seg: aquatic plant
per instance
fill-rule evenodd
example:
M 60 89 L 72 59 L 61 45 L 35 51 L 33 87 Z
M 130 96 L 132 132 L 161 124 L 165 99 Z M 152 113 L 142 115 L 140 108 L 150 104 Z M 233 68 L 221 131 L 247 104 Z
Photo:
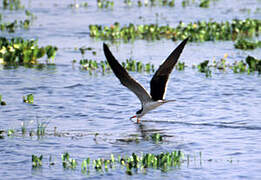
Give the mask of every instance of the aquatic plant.
M 163 141 L 163 136 L 158 133 L 154 133 L 151 135 L 151 139 L 155 142 L 157 143 Z
M 166 6 L 170 7 L 174 7 L 175 5 L 175 0 L 147 0 L 141 1 L 143 0 L 138 0 L 137 3 L 138 7 L 148 7 L 157 6 L 166 7 Z M 185 7 L 190 6 L 188 5 L 196 4 L 198 7 L 203 8 L 208 8 L 210 4 L 210 0 L 200 0 L 198 4 L 195 0 L 182 0 L 181 3 L 182 6 Z M 123 3 L 130 7 L 134 5 L 135 5 L 134 1 L 132 0 L 124 0 Z M 214 1 L 216 0 L 212 0 Z
M 144 6 L 157 6 L 155 5 L 162 6 L 167 6 L 171 7 L 175 6 L 175 0 L 156 0 L 144 1 L 144 2 L 143 4 L 141 0 L 138 0 L 137 3 L 139 7 Z M 133 3 L 132 4 L 131 0 L 127 0 L 123 1 L 129 6 L 131 6 Z
M 53 61 L 56 55 L 56 51 L 59 49 L 57 47 L 49 45 L 48 44 L 45 48 L 46 53 L 48 60 L 52 59 Z
M 27 130 L 26 129 L 25 123 L 23 121 L 21 124 L 21 131 L 23 135 L 25 135 Z
M 28 10 L 25 10 L 25 13 L 28 18 L 29 16 L 31 20 L 36 19 L 36 17 L 33 13 Z
M 39 64 L 37 60 L 41 58 L 45 55 L 47 55 L 48 60 L 53 59 L 55 56 L 58 49 L 57 47 L 48 45 L 49 46 L 43 47 L 38 47 L 37 42 L 37 40 L 24 40 L 23 38 L 19 37 L 13 38 L 10 40 L 4 37 L 0 37 L 0 63 L 5 65 L 12 66 L 24 65 L 28 65 L 28 67 Z
M 218 1 L 216 0 L 197 0 L 199 1 L 191 0 L 182 0 L 182 6 L 185 7 L 189 6 L 190 5 L 194 4 L 198 7 L 203 8 L 209 8 L 210 2 L 213 1 Z
M 247 50 L 251 50 L 255 49 L 259 47 L 261 47 L 261 41 L 255 41 L 257 42 L 247 40 L 245 39 L 238 39 L 234 45 L 235 48 L 240 49 Z
M 210 0 L 201 0 L 199 6 L 199 7 L 204 8 L 208 8 L 210 3 Z
M 87 171 L 90 164 L 90 158 L 88 158 L 84 160 L 83 161 L 81 165 L 81 170 L 82 172 L 86 172 Z
M 188 0 L 182 0 L 182 6 L 185 7 L 189 5 L 190 3 L 190 1 Z
M 242 61 L 236 62 L 238 61 L 234 62 L 234 63 L 232 67 L 234 73 L 241 73 L 246 72 L 247 68 L 245 63 L 241 60 Z
M 193 65 L 192 68 L 197 68 L 198 72 L 205 73 L 206 77 L 211 77 L 212 75 L 212 70 L 215 69 L 224 71 L 228 70 L 228 69 L 233 71 L 234 73 L 238 73 L 249 72 L 247 73 L 258 71 L 256 72 L 261 73 L 261 66 L 260 68 L 261 61 L 253 57 L 249 56 L 244 60 L 239 61 L 235 61 L 235 62 L 231 64 L 227 63 L 225 59 L 228 55 L 226 54 L 225 53 L 224 57 L 217 61 L 215 60 L 214 59 L 211 65 L 209 60 L 206 60 L 202 62 L 197 65 Z M 147 63 L 145 64 L 140 61 L 132 60 L 134 59 L 131 58 L 127 59 L 121 63 L 124 68 L 128 71 L 137 72 L 145 72 L 150 73 L 155 71 L 155 67 L 152 63 Z M 110 67 L 107 61 L 101 61 L 99 62 L 95 60 L 87 59 L 81 59 L 80 62 L 80 69 L 89 71 L 91 73 L 94 71 L 109 72 L 111 71 Z M 186 66 L 184 62 L 178 62 L 175 68 L 179 71 L 183 71 L 184 70 Z
M 99 158 L 92 161 L 88 158 L 84 159 L 82 163 L 81 168 L 82 173 L 86 173 L 86 171 L 89 171 L 91 162 L 92 162 L 92 166 L 96 171 L 103 172 L 104 169 L 107 172 L 109 168 L 113 170 L 116 166 L 116 165 L 120 166 L 125 167 L 125 170 L 126 174 L 131 175 L 133 170 L 137 172 L 138 169 L 142 170 L 148 168 L 160 169 L 165 172 L 169 170 L 169 168 L 179 166 L 183 161 L 184 156 L 182 152 L 180 151 L 174 151 L 170 153 L 169 152 L 157 154 L 149 153 L 143 154 L 142 152 L 140 156 L 135 153 L 133 153 L 129 157 L 125 155 L 121 156 L 122 155 L 118 155 L 117 161 L 112 153 L 110 159 Z
M 0 139 L 4 139 L 4 135 L 5 131 L 4 130 L 0 130 Z
M 179 25 L 175 27 L 171 27 L 168 25 L 159 26 L 158 24 L 151 24 L 137 25 L 131 24 L 120 27 L 120 24 L 117 22 L 110 26 L 93 25 L 89 25 L 90 37 L 97 38 L 104 40 L 109 40 L 113 41 L 118 40 L 122 40 L 125 42 L 132 41 L 136 39 L 154 40 L 158 40 L 163 38 L 170 39 L 174 41 L 179 40 L 183 40 L 190 35 L 190 41 L 202 41 L 225 40 L 234 40 L 240 37 L 249 37 L 258 36 L 261 30 L 261 20 L 255 19 L 249 19 L 241 20 L 235 19 L 231 22 L 227 21 L 218 23 L 210 21 L 209 22 L 203 21 L 199 21 L 191 23 L 185 25 L 181 20 Z
M 122 62 L 122 66 L 128 71 L 141 72 L 148 72 L 146 73 L 154 72 L 155 70 L 154 65 L 150 63 L 147 63 L 145 64 L 139 61 L 134 60 L 130 58 L 131 59 L 126 59 L 126 61 L 124 62 Z M 80 61 L 81 69 L 84 70 L 92 71 L 97 70 L 101 70 L 103 73 L 107 71 L 111 71 L 110 67 L 107 61 L 103 61 L 97 62 L 96 60 L 86 59 L 81 59 Z
M 205 60 L 205 61 L 201 63 L 198 65 L 197 66 L 199 72 L 204 73 L 205 73 L 206 77 L 210 77 L 211 75 L 211 73 L 210 66 L 208 66 L 209 60 Z
M 33 104 L 34 100 L 34 98 L 33 94 L 29 94 L 25 96 L 23 96 L 23 102 L 30 104 Z
M 21 21 L 15 20 L 11 22 L 0 23 L 0 30 L 2 31 L 6 31 L 10 33 L 14 33 L 16 29 L 20 27 L 26 30 L 28 29 L 32 22 L 32 20 L 36 18 L 29 10 L 25 10 L 25 13 L 28 18 L 30 19 L 20 20 Z M 3 0 L 3 9 L 14 10 L 24 9 L 24 8 L 23 4 L 22 6 L 20 0 Z M 2 19 L 2 15 L 0 18 L 0 22 Z
M 82 56 L 83 59 L 84 57 L 84 56 L 87 50 L 88 51 L 89 51 L 93 54 L 91 55 L 96 55 L 96 51 L 94 51 L 92 47 L 83 47 L 85 46 L 81 47 L 80 46 L 79 50 Z M 77 48 L 76 47 L 76 49 L 77 49 Z
M 95 169 L 98 171 L 102 170 L 104 168 L 105 170 L 113 167 L 114 163 L 117 163 L 122 166 L 126 168 L 126 172 L 128 175 L 132 175 L 132 170 L 137 169 L 151 168 L 160 169 L 165 172 L 171 167 L 179 166 L 182 163 L 184 154 L 180 152 L 182 151 L 174 151 L 170 153 L 169 153 L 152 154 L 152 153 L 141 154 L 140 156 L 135 153 L 132 153 L 132 155 L 128 157 L 124 156 L 118 156 L 118 161 L 115 161 L 114 156 L 115 155 L 111 155 L 111 159 L 107 159 L 99 158 L 97 160 L 93 160 L 93 164 Z
M 8 129 L 7 134 L 9 136 L 14 135 L 15 131 L 14 129 Z
M 35 168 L 43 166 L 42 165 L 42 163 L 43 155 L 40 155 L 39 157 L 35 155 L 32 155 L 32 167 Z
M 189 165 L 190 162 L 194 160 L 196 163 L 196 154 L 193 158 L 188 154 L 185 159 L 184 154 L 179 150 L 175 151 L 169 152 L 162 152 L 158 154 L 150 153 L 145 154 L 141 152 L 140 155 L 134 152 L 130 155 L 119 155 L 115 157 L 113 154 L 107 159 L 103 157 L 91 160 L 89 157 L 83 159 L 81 165 L 80 170 L 81 168 L 81 173 L 90 175 L 90 172 L 94 172 L 105 173 L 110 171 L 108 170 L 123 170 L 127 175 L 131 175 L 136 174 L 140 172 L 146 172 L 148 169 L 153 170 L 160 170 L 163 172 L 167 172 L 175 168 L 179 168 L 185 161 Z M 61 155 L 62 165 L 66 171 L 68 169 L 76 170 L 77 166 L 77 160 L 70 158 L 70 154 L 67 152 Z M 43 155 L 37 156 L 32 154 L 32 168 L 43 167 L 42 159 L 43 161 Z M 202 163 L 202 152 L 199 152 L 199 158 L 198 160 L 201 166 Z M 56 165 L 52 160 L 51 156 L 49 156 L 49 165 Z M 206 162 L 212 162 L 214 159 L 207 159 Z M 231 159 L 226 162 L 232 163 Z
M 185 68 L 185 62 L 178 62 L 176 66 L 176 69 L 179 71 L 183 71 Z
M 36 134 L 39 138 L 39 136 L 44 136 L 45 134 L 46 128 L 48 124 L 48 123 L 43 122 L 39 122 L 37 119 L 37 127 Z
M 249 71 L 247 72 L 251 72 L 258 71 L 259 74 L 261 74 L 261 58 L 260 60 L 255 58 L 256 57 L 248 56 L 247 57 L 245 60 L 248 65 L 248 67 Z
M 0 30 L 2 31 L 6 31 L 10 33 L 14 33 L 15 31 L 18 27 L 22 28 L 26 30 L 28 30 L 30 25 L 31 25 L 31 21 L 27 19 L 26 20 L 22 20 L 18 22 L 17 20 L 12 21 L 14 22 L 4 23 L 0 23 Z
M 79 4 L 75 1 L 77 0 L 74 0 L 74 3 L 73 4 L 69 4 L 69 7 L 74 8 L 84 7 L 84 8 L 88 7 L 88 3 L 86 2 L 84 2 Z
M 17 10 L 22 9 L 25 7 L 22 5 L 20 0 L 3 0 L 2 6 L 3 4 L 3 9 L 13 10 Z
M 128 71 L 144 72 L 144 71 L 148 73 L 153 72 L 155 71 L 154 66 L 153 64 L 149 63 L 143 64 L 142 62 L 134 60 L 130 58 L 128 60 L 127 58 L 125 62 L 122 62 L 122 66 Z
M 70 158 L 70 156 L 68 152 L 67 152 L 63 154 L 62 153 L 61 159 L 62 157 L 62 164 L 64 168 L 66 168 L 75 169 L 77 165 L 77 163 L 75 159 Z
M 52 157 L 53 156 L 49 155 L 49 166 L 51 166 L 55 165 L 55 162 L 52 161 Z
M 97 4 L 98 8 L 113 8 L 114 4 L 114 2 L 109 0 L 97 0 Z
M 100 68 L 101 66 L 103 73 L 107 68 L 105 66 L 109 67 L 108 66 L 108 64 L 105 64 L 103 61 L 99 63 L 102 65 L 98 65 L 100 64 L 95 60 L 87 59 L 81 59 L 80 61 L 81 69 L 84 70 L 96 70 Z
M 132 4 L 132 0 L 125 0 L 123 1 L 124 3 L 125 4 L 129 6 L 133 5 Z M 142 5 L 141 1 L 138 1 L 138 5 L 140 2 L 140 5 Z
M 19 20 L 21 21 L 15 20 L 14 20 L 10 22 L 1 22 L 2 18 L 1 14 L 0 17 L 0 30 L 3 31 L 7 31 L 9 33 L 14 33 L 18 28 L 22 28 L 23 29 L 28 30 L 32 23 L 35 18 L 36 20 L 36 16 L 29 11 L 30 10 L 25 10 L 25 15 L 28 17 L 24 20 Z
M 0 105 L 2 106 L 6 105 L 6 102 L 4 101 L 2 101 L 2 95 L 0 93 Z
M 249 74 L 256 71 L 260 74 L 261 74 L 261 60 L 255 58 L 251 56 L 247 56 L 244 60 L 236 61 L 235 62 L 231 64 L 227 63 L 225 59 L 223 58 L 222 58 L 218 61 L 216 61 L 214 60 L 212 65 L 208 65 L 207 63 L 209 62 L 205 61 L 199 64 L 198 67 L 199 71 L 202 72 L 206 73 L 205 70 L 205 69 L 209 69 L 212 67 L 216 69 L 224 71 L 228 70 L 232 70 L 234 74 L 235 73 L 243 73 L 247 72 Z
M 53 133 L 46 133 L 46 129 L 49 123 L 50 122 L 41 122 L 37 120 L 36 122 L 36 126 L 32 127 L 34 128 L 30 128 L 26 127 L 29 125 L 25 122 L 21 122 L 20 132 L 19 130 L 11 129 L 6 130 L 8 131 L 2 131 L 2 133 L 8 136 L 15 135 L 16 137 L 20 137 L 22 135 L 24 138 L 27 135 L 31 137 L 35 135 L 39 138 L 43 136 L 49 135 L 58 136 L 65 136 L 65 134 L 58 133 L 54 131 Z M 35 121 L 31 121 L 30 123 L 34 122 Z

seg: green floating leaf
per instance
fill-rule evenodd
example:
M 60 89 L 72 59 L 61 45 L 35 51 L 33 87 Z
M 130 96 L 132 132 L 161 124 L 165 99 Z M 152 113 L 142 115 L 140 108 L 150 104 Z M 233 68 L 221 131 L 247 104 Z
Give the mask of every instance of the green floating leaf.
M 121 63 L 124 68 L 128 71 L 139 72 L 146 72 L 151 73 L 149 72 L 154 72 L 154 65 L 150 64 L 152 63 L 147 63 L 146 65 L 139 61 L 134 60 L 130 58 L 131 59 L 126 59 L 126 61 Z M 91 72 L 92 71 L 97 70 L 101 70 L 103 73 L 107 71 L 111 71 L 111 69 L 107 61 L 103 61 L 97 62 L 96 60 L 88 59 L 82 59 L 79 61 L 82 70 L 87 70 Z
M 62 154 L 61 159 L 62 157 L 62 164 L 64 168 L 68 168 L 75 169 L 77 165 L 77 161 L 74 159 L 70 158 L 70 156 L 68 152 L 64 153 L 66 154 Z M 84 162 L 82 165 L 82 168 L 84 168 Z
M 210 0 L 201 0 L 199 7 L 206 8 L 208 8 L 210 3 Z
M 208 67 L 209 60 L 207 60 L 201 63 L 197 66 L 199 72 L 204 73 L 205 73 L 206 77 L 210 77 L 212 72 L 211 71 L 209 65 Z
M 8 129 L 8 131 L 7 135 L 10 136 L 14 134 L 16 132 L 12 129 Z
M 0 58 L 0 63 L 9 66 L 15 66 L 22 65 L 26 67 L 33 67 L 38 64 L 38 59 L 42 57 L 46 54 L 49 60 L 51 57 L 52 59 L 56 56 L 57 47 L 49 46 L 51 45 L 44 47 L 38 47 L 37 42 L 37 40 L 25 40 L 21 37 L 13 38 L 10 40 L 4 37 L 0 37 L 0 54 L 1 60 Z
M 42 165 L 42 163 L 43 155 L 40 155 L 39 157 L 35 155 L 32 155 L 32 167 L 35 168 L 43 166 Z
M 259 28 L 261 25 L 261 20 L 257 19 L 248 19 L 250 18 L 244 20 L 234 19 L 232 21 L 218 22 L 208 21 L 210 22 L 202 21 L 193 22 L 186 24 L 181 21 L 176 27 L 170 27 L 169 25 L 165 25 L 151 24 L 135 25 L 131 23 L 122 27 L 121 28 L 118 22 L 116 22 L 110 26 L 105 26 L 94 24 L 89 25 L 90 37 L 98 38 L 104 40 L 108 40 L 113 41 L 118 40 L 122 40 L 125 42 L 132 41 L 137 39 L 154 40 L 167 39 L 171 39 L 174 41 L 183 40 L 190 35 L 190 41 L 197 41 L 202 42 L 202 41 L 225 40 L 234 40 L 240 37 L 247 38 L 251 38 L 255 36 L 258 36 L 260 32 Z M 202 6 L 208 5 L 209 0 L 202 1 Z
M 236 47 L 234 48 L 246 50 L 251 50 L 255 49 L 259 47 L 261 47 L 261 41 L 255 41 L 257 42 L 251 41 L 244 39 L 240 38 L 242 39 L 238 39 L 234 45 Z
M 6 105 L 6 102 L 4 101 L 2 101 L 2 95 L 0 95 L 0 105 L 2 106 Z
M 23 102 L 30 104 L 33 104 L 34 100 L 34 98 L 33 94 L 29 94 L 25 96 L 23 96 Z
M 178 62 L 177 66 L 176 67 L 177 70 L 179 71 L 183 71 L 185 68 L 185 63 L 183 62 Z

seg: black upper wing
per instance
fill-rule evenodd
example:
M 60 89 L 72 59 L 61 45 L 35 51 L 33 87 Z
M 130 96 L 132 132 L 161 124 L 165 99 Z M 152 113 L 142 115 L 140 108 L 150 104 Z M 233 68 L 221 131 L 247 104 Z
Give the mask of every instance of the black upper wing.
M 164 62 L 164 63 L 160 65 L 160 66 L 154 75 L 150 82 L 150 90 L 151 90 L 150 94 L 151 96 L 154 101 L 159 100 L 163 100 L 166 91 L 166 87 L 169 77 L 169 76 L 178 60 L 189 38 L 186 38 L 183 42 L 179 44 L 179 45 L 168 57 Z
M 136 80 L 131 77 L 128 73 L 115 58 L 112 54 L 107 45 L 104 42 L 103 47 L 104 53 L 109 64 L 114 73 L 121 83 L 122 84 L 128 88 L 133 92 L 134 92 L 139 99 L 141 101 L 142 105 L 146 102 L 151 101 L 151 97 L 148 93 L 144 88 L 143 86 L 139 84 Z

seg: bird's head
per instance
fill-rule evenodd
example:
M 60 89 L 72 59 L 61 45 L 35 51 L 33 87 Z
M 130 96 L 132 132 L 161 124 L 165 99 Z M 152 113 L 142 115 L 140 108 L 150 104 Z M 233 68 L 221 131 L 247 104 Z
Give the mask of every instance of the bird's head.
M 143 112 L 143 108 L 136 112 L 136 115 L 133 116 L 129 119 L 137 118 L 137 119 L 141 118 L 144 114 Z

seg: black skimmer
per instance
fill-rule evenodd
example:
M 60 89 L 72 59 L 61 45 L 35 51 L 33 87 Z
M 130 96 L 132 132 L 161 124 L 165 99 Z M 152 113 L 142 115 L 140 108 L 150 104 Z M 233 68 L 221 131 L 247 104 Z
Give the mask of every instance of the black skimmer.
M 137 123 L 140 123 L 140 118 L 150 111 L 165 103 L 170 102 L 176 100 L 166 100 L 164 99 L 168 82 L 169 76 L 178 60 L 184 48 L 184 47 L 188 40 L 188 37 L 179 44 L 179 45 L 168 57 L 160 66 L 152 78 L 150 82 L 150 95 L 145 89 L 145 88 L 129 75 L 129 74 L 121 65 L 115 58 L 105 43 L 103 43 L 103 47 L 104 53 L 108 62 L 116 77 L 120 80 L 121 84 L 125 86 L 133 92 L 139 99 L 141 103 L 142 107 L 139 111 L 136 112 L 136 115 L 131 117 L 130 119 L 137 118 Z

